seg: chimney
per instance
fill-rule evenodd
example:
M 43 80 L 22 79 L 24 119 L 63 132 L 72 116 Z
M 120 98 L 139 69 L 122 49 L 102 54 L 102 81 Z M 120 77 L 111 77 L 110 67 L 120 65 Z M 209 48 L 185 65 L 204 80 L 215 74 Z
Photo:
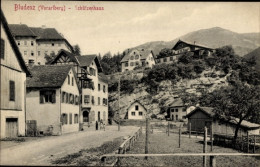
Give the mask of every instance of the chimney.
M 196 41 L 194 41 L 194 46 L 196 43 Z

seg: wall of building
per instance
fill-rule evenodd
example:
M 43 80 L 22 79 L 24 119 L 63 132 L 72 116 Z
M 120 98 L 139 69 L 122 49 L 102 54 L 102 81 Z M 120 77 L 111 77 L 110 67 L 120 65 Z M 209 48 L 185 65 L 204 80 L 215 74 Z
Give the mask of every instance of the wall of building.
M 38 90 L 28 90 L 27 88 L 26 99 L 26 120 L 36 120 L 37 122 L 37 131 L 39 132 L 48 133 L 48 129 L 52 126 L 53 127 L 52 134 L 56 135 L 60 135 L 61 133 L 61 123 L 60 119 L 61 111 L 61 103 L 60 99 L 61 97 L 60 95 L 61 91 L 60 89 L 56 89 L 56 102 L 54 103 L 45 103 L 41 104 L 40 101 L 40 91 Z
M 128 119 L 145 119 L 146 115 L 146 111 L 145 108 L 138 103 L 136 103 L 138 102 L 134 103 L 129 107 L 128 112 Z M 137 111 L 135 106 L 138 106 L 138 110 Z M 142 115 L 139 115 L 139 112 L 142 112 Z M 136 114 L 134 115 L 132 115 L 132 112 Z
M 184 107 L 171 107 L 170 109 L 169 107 L 170 112 L 170 116 L 171 120 L 177 121 L 180 120 L 187 120 L 187 118 L 185 118 L 185 117 L 187 113 Z
M 75 98 L 74 98 L 74 102 L 73 104 L 67 103 L 61 101 L 61 109 L 60 114 L 67 114 L 67 124 L 63 124 L 62 127 L 62 133 L 66 133 L 79 131 L 79 127 L 80 113 L 79 102 L 76 106 L 75 102 Z M 72 94 L 75 96 L 76 94 L 79 100 L 80 93 L 79 95 L 79 90 L 76 83 L 76 79 L 72 70 L 70 70 L 68 75 L 63 84 L 61 88 L 61 92 L 65 92 L 71 94 Z M 76 113 L 78 117 L 78 121 L 76 123 L 75 120 L 75 115 Z M 72 118 L 72 122 L 70 125 L 70 121 L 69 118 L 71 113 Z M 73 80 L 73 86 L 72 83 L 72 78 Z M 67 81 L 70 80 L 70 82 Z M 70 79 L 67 78 L 69 77 Z
M 0 89 L 1 95 L 0 93 L 1 98 L 0 107 L 1 113 L 0 111 L 1 129 L 1 134 L 0 138 L 2 138 L 6 137 L 6 118 L 17 118 L 17 125 L 18 123 L 17 131 L 17 135 L 21 135 L 24 136 L 25 134 L 25 85 L 26 75 L 22 70 L 17 59 L 5 32 L 1 23 L 1 37 L 4 41 L 4 48 L 1 48 L 1 52 L 4 52 L 4 56 L 0 61 L 1 67 L 0 65 L 1 79 Z M 15 88 L 14 91 L 15 96 L 14 101 L 10 99 L 10 81 L 14 81 Z

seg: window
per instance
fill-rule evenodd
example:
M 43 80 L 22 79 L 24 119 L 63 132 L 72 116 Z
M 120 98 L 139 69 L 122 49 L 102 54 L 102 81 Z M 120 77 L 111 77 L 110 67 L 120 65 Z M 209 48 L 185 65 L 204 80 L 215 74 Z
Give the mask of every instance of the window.
M 34 56 L 34 52 L 32 50 L 31 52 L 31 56 Z
M 107 99 L 103 98 L 103 105 L 107 105 Z
M 93 95 L 92 98 L 92 104 L 95 104 L 95 100 Z
M 125 65 L 125 67 L 128 67 L 128 62 L 126 62 Z
M 40 56 L 40 51 L 38 51 L 38 56 Z
M 100 105 L 100 97 L 98 97 L 98 105 Z
M 78 114 L 74 114 L 74 124 L 78 123 Z
M 139 64 L 139 62 L 136 62 L 136 66 L 140 65 Z
M 131 56 L 130 59 L 133 60 L 134 60 L 134 56 Z
M 142 61 L 142 66 L 145 66 L 145 61 Z
M 66 103 L 69 103 L 69 95 L 70 94 L 66 93 Z
M 103 85 L 103 90 L 104 94 L 106 91 L 106 87 L 107 86 Z
M 131 61 L 130 66 L 134 66 L 134 63 L 132 62 Z
M 162 59 L 164 60 L 162 61 L 167 62 L 167 58 L 166 57 Z
M 20 46 L 20 41 L 17 41 L 17 45 Z
M 74 78 L 72 76 L 72 86 L 74 86 Z
M 183 112 L 187 112 L 186 111 L 183 107 L 182 110 Z
M 69 117 L 69 124 L 72 124 L 72 114 L 70 112 Z
M 98 84 L 98 90 L 99 92 L 101 88 L 99 87 L 102 85 Z
M 52 46 L 54 46 L 54 43 L 52 43 Z
M 70 94 L 70 99 L 69 97 L 70 101 L 70 104 L 74 104 L 74 95 L 72 94 Z
M 137 104 L 135 107 L 135 110 L 139 110 L 139 106 Z
M 27 56 L 27 51 L 24 51 L 24 56 Z
M 84 81 L 83 83 L 83 87 L 84 89 L 89 88 L 94 90 L 95 86 L 94 88 L 94 82 L 92 81 Z
M 170 57 L 170 61 L 173 61 L 173 57 Z
M 67 115 L 68 114 L 63 113 L 61 117 L 61 119 L 62 125 L 67 124 L 68 124 Z
M 90 95 L 84 95 L 84 103 L 89 103 L 90 101 Z
M 176 115 L 176 120 L 178 120 L 178 115 Z
M 139 116 L 142 116 L 143 114 L 143 112 L 139 112 Z
M 62 103 L 65 103 L 66 101 L 66 92 L 62 92 Z
M 75 96 L 75 105 L 78 105 L 79 103 L 79 98 L 76 94 Z
M 9 81 L 9 100 L 11 101 L 15 101 L 15 82 L 13 81 Z
M 131 115 L 134 116 L 135 116 L 135 112 L 131 112 Z
M 69 75 L 67 76 L 68 80 L 68 85 L 70 85 L 70 76 Z
M 1 59 L 4 59 L 5 49 L 5 42 L 1 37 Z
M 137 55 L 136 54 L 135 59 L 139 59 L 139 55 Z
M 27 41 L 24 41 L 24 45 L 27 45 Z
M 178 109 L 175 109 L 175 112 L 178 112 Z
M 32 42 L 31 40 L 31 46 L 35 45 L 34 44 L 33 40 Z
M 54 90 L 41 90 L 40 93 L 40 102 L 41 104 L 46 103 L 55 103 L 56 101 L 56 91 Z
M 95 69 L 90 67 L 90 75 L 96 76 L 96 70 Z

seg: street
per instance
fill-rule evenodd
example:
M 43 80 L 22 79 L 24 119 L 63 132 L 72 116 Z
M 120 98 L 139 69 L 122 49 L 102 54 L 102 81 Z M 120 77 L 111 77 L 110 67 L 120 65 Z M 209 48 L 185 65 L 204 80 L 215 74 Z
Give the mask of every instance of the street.
M 97 147 L 101 145 L 106 141 L 110 141 L 118 137 L 130 135 L 139 129 L 138 127 L 128 126 L 121 126 L 119 132 L 116 126 L 107 126 L 105 131 L 101 130 L 95 131 L 93 126 L 92 128 L 87 130 L 74 133 L 65 134 L 61 136 L 52 136 L 40 138 L 33 140 L 19 143 L 20 144 L 9 147 L 4 147 L 5 141 L 1 141 L 1 146 L 0 165 L 52 165 L 50 162 L 51 160 L 66 156 L 66 155 L 78 152 L 82 149 L 85 149 L 93 147 Z

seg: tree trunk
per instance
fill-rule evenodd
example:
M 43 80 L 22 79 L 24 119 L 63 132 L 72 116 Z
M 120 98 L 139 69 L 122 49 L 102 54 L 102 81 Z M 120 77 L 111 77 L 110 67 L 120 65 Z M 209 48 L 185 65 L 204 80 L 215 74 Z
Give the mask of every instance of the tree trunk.
M 233 146 L 235 146 L 237 142 L 238 132 L 241 124 L 243 120 L 244 119 L 240 119 L 237 125 L 236 126 L 234 137 L 232 142 L 233 144 Z

